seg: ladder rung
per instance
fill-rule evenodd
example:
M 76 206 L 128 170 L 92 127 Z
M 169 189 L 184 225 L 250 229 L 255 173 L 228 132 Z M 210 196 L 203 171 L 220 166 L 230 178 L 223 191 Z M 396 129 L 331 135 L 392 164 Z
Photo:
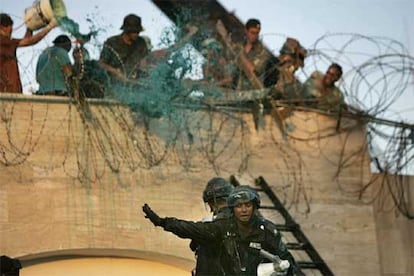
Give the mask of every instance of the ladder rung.
M 298 230 L 299 229 L 296 224 L 291 225 L 285 224 L 275 224 L 276 229 L 280 231 L 285 231 L 294 232 Z
M 283 204 L 273 192 L 264 179 L 261 177 L 256 180 L 256 181 L 260 187 L 255 190 L 265 193 L 274 205 L 272 206 L 261 206 L 260 209 L 265 209 L 277 211 L 285 220 L 285 224 L 276 224 L 275 226 L 277 230 L 285 232 L 289 232 L 295 237 L 297 242 L 291 242 L 286 244 L 286 247 L 290 250 L 302 250 L 307 253 L 311 261 L 296 261 L 300 269 L 315 269 L 320 271 L 324 275 L 333 275 L 329 268 L 312 245 L 305 235 L 301 229 L 300 225 L 295 222 L 293 218 Z
M 306 268 L 307 269 L 319 269 L 319 268 L 318 264 L 312 262 L 308 262 L 298 261 L 296 262 L 298 266 L 302 269 Z
M 307 244 L 303 243 L 287 243 L 286 246 L 288 249 L 297 250 L 306 250 L 307 248 Z

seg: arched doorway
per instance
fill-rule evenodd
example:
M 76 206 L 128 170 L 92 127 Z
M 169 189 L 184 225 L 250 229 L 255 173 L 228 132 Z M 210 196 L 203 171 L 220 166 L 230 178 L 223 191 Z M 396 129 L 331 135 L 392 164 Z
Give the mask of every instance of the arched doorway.
M 113 276 L 120 275 L 124 276 L 151 275 L 190 276 L 190 271 L 157 262 L 140 259 L 126 258 L 98 257 L 83 257 L 81 258 L 76 258 L 46 262 L 25 267 L 20 272 L 20 276 L 42 276 L 46 275 L 63 276 Z

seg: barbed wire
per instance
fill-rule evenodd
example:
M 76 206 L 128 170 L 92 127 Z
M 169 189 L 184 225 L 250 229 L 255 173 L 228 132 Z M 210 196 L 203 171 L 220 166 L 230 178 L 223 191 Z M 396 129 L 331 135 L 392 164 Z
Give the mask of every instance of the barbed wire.
M 26 162 L 32 162 L 30 157 L 39 147 L 39 143 L 49 143 L 44 170 L 52 171 L 61 168 L 68 175 L 88 187 L 103 180 L 106 173 L 118 174 L 139 169 L 150 170 L 155 167 L 172 162 L 189 171 L 194 170 L 211 169 L 218 174 L 239 172 L 255 176 L 248 165 L 254 154 L 250 141 L 252 133 L 246 120 L 246 103 L 218 106 L 208 100 L 223 96 L 218 88 L 202 89 L 202 97 L 194 97 L 194 87 L 189 89 L 183 81 L 195 66 L 194 57 L 189 48 L 174 49 L 164 60 L 160 60 L 145 78 L 140 79 L 137 86 L 116 92 L 114 99 L 121 103 L 86 108 L 74 99 L 68 99 L 67 110 L 61 110 L 59 125 L 52 129 L 64 139 L 56 142 L 50 132 L 48 104 L 41 115 L 32 105 L 30 111 L 18 111 L 19 116 L 26 116 L 25 128 L 15 126 L 23 121 L 16 117 L 15 109 L 20 107 L 11 101 L 0 105 L 2 137 L 0 141 L 0 166 L 18 166 Z M 313 144 L 319 156 L 337 168 L 334 176 L 341 191 L 366 202 L 379 201 L 384 211 L 393 210 L 411 219 L 414 215 L 410 210 L 405 197 L 408 192 L 404 178 L 400 177 L 413 163 L 413 125 L 408 122 L 392 121 L 389 111 L 396 101 L 413 92 L 412 78 L 414 60 L 402 44 L 389 38 L 372 37 L 349 33 L 322 35 L 309 49 L 304 68 L 298 74 L 298 79 L 305 80 L 316 70 L 323 71 L 333 62 L 341 64 L 345 70 L 339 86 L 344 93 L 347 104 L 353 107 L 353 112 L 345 113 L 325 112 L 287 103 L 294 110 L 306 110 L 341 119 L 339 126 L 325 128 L 321 126 L 314 130 L 296 129 L 300 125 L 287 118 L 283 124 L 289 123 L 291 129 L 284 132 L 288 140 Z M 274 149 L 266 158 L 280 158 L 274 165 L 276 171 L 281 172 L 281 183 L 277 188 L 288 207 L 303 206 L 302 212 L 309 212 L 311 204 L 312 177 L 304 157 L 307 153 L 293 144 L 282 142 L 277 135 L 280 130 L 275 128 L 270 138 Z M 339 158 L 333 158 L 324 152 L 324 139 L 341 135 L 343 144 L 337 146 Z M 339 177 L 359 165 L 360 184 L 342 183 Z M 353 131 L 361 127 L 361 123 L 366 125 L 368 144 L 363 141 L 357 147 L 351 138 Z M 366 169 L 371 161 L 382 175 L 381 181 L 376 174 L 367 175 Z M 374 151 L 377 138 L 383 144 L 383 153 Z M 371 151 L 371 160 L 366 161 L 366 151 Z M 374 186 L 378 192 L 371 194 L 369 188 Z M 131 113 L 125 113 L 125 105 L 130 108 Z M 170 35 L 167 40 L 171 44 Z

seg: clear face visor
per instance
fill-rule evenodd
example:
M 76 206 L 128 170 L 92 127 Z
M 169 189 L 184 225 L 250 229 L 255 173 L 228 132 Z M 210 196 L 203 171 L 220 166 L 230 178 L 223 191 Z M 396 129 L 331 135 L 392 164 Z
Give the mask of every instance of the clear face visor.
M 228 204 L 230 206 L 235 206 L 242 203 L 246 203 L 251 201 L 254 199 L 254 195 L 251 192 L 247 191 L 241 191 L 239 192 L 238 192 L 229 197 Z

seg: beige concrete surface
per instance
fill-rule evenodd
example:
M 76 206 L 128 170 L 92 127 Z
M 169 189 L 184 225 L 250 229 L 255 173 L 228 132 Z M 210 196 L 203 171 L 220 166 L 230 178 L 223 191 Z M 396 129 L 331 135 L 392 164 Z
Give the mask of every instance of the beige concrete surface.
M 209 215 L 200 197 L 207 180 L 216 175 L 227 177 L 234 175 L 244 184 L 253 184 L 256 177 L 263 176 L 283 202 L 335 275 L 410 275 L 413 270 L 412 222 L 400 217 L 401 224 L 395 225 L 394 220 L 380 215 L 369 201 L 372 193 L 365 193 L 360 199 L 357 192 L 371 176 L 366 148 L 364 126 L 352 120 L 343 120 L 338 130 L 336 119 L 309 112 L 296 112 L 286 120 L 291 126 L 284 136 L 270 116 L 266 116 L 266 129 L 256 132 L 250 114 L 235 113 L 231 119 L 226 114 L 203 111 L 186 111 L 194 130 L 194 144 L 188 143 L 188 133 L 178 132 L 164 119 L 152 119 L 147 130 L 135 119 L 135 125 L 126 107 L 97 102 L 91 104 L 91 115 L 59 98 L 17 97 L 10 95 L 0 100 L 0 143 L 2 151 L 0 158 L 0 253 L 23 259 L 32 265 L 43 256 L 51 257 L 66 252 L 86 250 L 88 256 L 97 256 L 96 252 L 107 252 L 103 257 L 118 256 L 136 258 L 175 266 L 190 271 L 194 264 L 194 257 L 188 246 L 189 242 L 155 227 L 144 218 L 140 207 L 146 202 L 162 216 L 175 216 L 190 220 L 198 220 Z M 281 219 L 274 213 L 263 211 L 264 215 L 273 220 Z M 389 229 L 381 224 L 388 219 L 394 226 Z M 171 136 L 179 137 L 171 143 Z

